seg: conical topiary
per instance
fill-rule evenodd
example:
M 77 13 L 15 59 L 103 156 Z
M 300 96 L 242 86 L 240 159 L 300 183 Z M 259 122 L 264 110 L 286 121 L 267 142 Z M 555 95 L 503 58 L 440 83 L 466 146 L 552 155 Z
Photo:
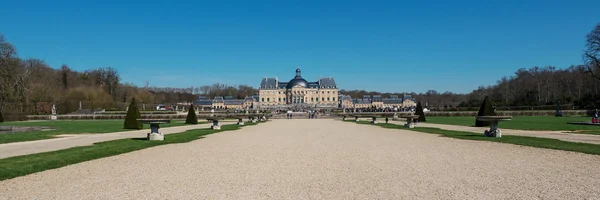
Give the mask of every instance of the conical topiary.
M 496 114 L 492 106 L 490 100 L 489 102 L 488 96 L 486 96 L 480 108 L 477 116 L 496 116 Z M 489 126 L 490 124 L 489 122 L 485 121 L 480 121 L 476 119 L 475 127 L 480 127 Z
M 143 124 L 139 123 L 137 119 L 141 118 L 141 114 L 140 114 L 138 106 L 137 106 L 135 98 L 132 98 L 132 99 L 129 105 L 126 117 L 124 123 L 124 129 L 138 129 L 138 130 L 143 128 Z
M 4 118 L 2 112 L 0 112 L 0 123 L 3 123 L 4 122 Z
M 424 113 L 423 108 L 420 102 L 418 102 L 416 108 L 415 115 L 419 115 L 418 121 L 421 122 L 425 122 L 426 120 L 425 114 Z
M 195 112 L 194 106 L 192 103 L 189 108 L 187 117 L 185 123 L 186 124 L 198 124 L 198 121 L 197 116 Z

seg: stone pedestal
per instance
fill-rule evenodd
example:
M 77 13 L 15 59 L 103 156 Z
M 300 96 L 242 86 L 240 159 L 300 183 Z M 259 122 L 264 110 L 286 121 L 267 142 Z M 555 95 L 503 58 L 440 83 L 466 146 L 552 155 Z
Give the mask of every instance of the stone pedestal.
M 377 121 L 374 120 L 370 122 L 373 124 L 377 124 Z
M 243 120 L 242 122 L 238 122 L 237 125 L 244 125 L 244 124 Z
M 51 115 L 50 118 L 52 120 L 57 120 L 57 116 L 55 115 Z
M 500 138 L 502 136 L 501 133 L 500 129 L 498 129 L 498 121 L 490 121 L 490 129 L 484 131 L 484 135 L 490 137 L 496 137 Z
M 164 135 L 160 133 L 148 133 L 147 137 L 149 141 L 150 140 L 159 141 L 163 141 L 164 139 Z
M 407 122 L 404 126 L 407 128 L 414 128 L 413 118 L 408 117 L 407 120 Z
M 217 120 L 213 120 L 213 126 L 212 124 L 211 129 L 215 130 L 219 130 L 221 129 L 219 123 L 219 121 Z
M 257 123 L 257 120 L 256 119 L 252 119 L 251 122 L 253 123 Z
M 357 118 L 357 119 L 354 120 L 357 122 L 359 122 L 361 120 Z

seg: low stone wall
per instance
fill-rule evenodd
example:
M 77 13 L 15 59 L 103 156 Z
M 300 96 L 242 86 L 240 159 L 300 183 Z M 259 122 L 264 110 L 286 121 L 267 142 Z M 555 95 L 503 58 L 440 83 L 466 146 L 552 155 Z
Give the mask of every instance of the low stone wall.
M 94 115 L 57 115 L 57 119 L 60 120 L 96 120 L 117 119 L 125 119 L 126 115 L 115 115 L 101 114 L 98 114 Z M 146 115 L 142 114 L 140 118 L 149 119 L 184 119 L 188 116 L 187 115 L 165 114 L 156 114 Z M 27 118 L 29 120 L 48 120 L 50 119 L 50 115 L 28 115 Z

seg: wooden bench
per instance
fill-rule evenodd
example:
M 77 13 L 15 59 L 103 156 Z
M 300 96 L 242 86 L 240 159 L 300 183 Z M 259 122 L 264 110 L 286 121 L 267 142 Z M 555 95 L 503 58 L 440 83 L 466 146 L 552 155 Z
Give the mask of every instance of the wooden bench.
M 481 121 L 485 121 L 490 122 L 490 129 L 484 131 L 484 135 L 490 137 L 501 137 L 501 132 L 498 128 L 499 121 L 504 121 L 511 120 L 512 118 L 512 116 L 477 116 L 477 120 Z

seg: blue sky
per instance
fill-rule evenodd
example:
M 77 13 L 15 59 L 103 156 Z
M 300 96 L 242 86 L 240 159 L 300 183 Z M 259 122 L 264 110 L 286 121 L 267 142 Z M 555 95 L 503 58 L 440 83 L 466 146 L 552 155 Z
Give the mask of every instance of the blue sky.
M 64 63 L 77 70 L 109 66 L 116 68 L 125 81 L 140 85 L 146 81 L 155 86 L 183 87 L 200 86 L 218 82 L 232 85 L 247 84 L 258 86 L 261 78 L 278 76 L 282 80 L 292 79 L 297 66 L 301 67 L 305 80 L 314 81 L 320 76 L 334 77 L 340 88 L 373 90 L 385 92 L 424 92 L 430 89 L 465 93 L 484 85 L 494 84 L 501 76 L 511 76 L 518 68 L 551 65 L 562 68 L 581 63 L 581 54 L 584 47 L 584 37 L 600 20 L 600 3 L 594 0 L 568 1 L 547 0 L 461 1 L 276 1 L 111 1 L 62 1 L 5 0 L 1 2 L 0 32 L 17 47 L 19 56 L 25 58 L 40 58 L 57 69 Z

